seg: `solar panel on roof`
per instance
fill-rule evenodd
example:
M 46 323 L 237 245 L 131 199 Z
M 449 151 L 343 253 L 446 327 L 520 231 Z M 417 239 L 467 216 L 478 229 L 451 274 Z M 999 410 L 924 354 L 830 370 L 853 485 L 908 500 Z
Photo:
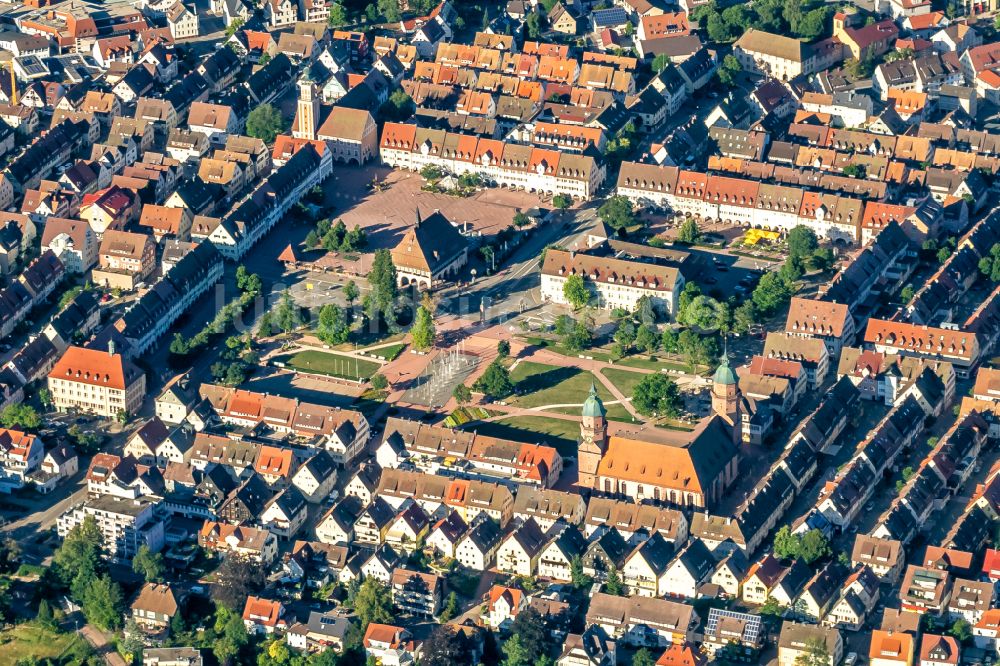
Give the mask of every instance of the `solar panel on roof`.
M 619 7 L 615 7 L 607 9 L 594 11 L 592 15 L 595 25 L 606 26 L 621 25 L 628 21 L 628 16 L 624 9 Z
M 750 614 L 713 608 L 710 609 L 705 632 L 706 635 L 715 635 L 720 618 L 732 618 L 741 621 L 745 623 L 745 640 L 749 643 L 756 643 L 759 637 L 761 626 L 761 616 Z

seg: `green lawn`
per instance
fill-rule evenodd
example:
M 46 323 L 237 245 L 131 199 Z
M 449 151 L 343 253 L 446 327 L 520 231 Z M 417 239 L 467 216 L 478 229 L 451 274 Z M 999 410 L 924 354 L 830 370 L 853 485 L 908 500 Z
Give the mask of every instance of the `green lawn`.
M 588 394 L 591 384 L 595 384 L 600 398 L 606 402 L 614 399 L 610 392 L 589 372 L 570 367 L 553 366 L 529 361 L 525 361 L 518 364 L 510 373 L 519 395 L 510 402 L 522 407 L 537 407 L 550 404 L 575 403 L 583 403 Z
M 57 634 L 31 624 L 23 624 L 0 634 L 0 666 L 12 666 L 20 660 L 31 658 L 37 661 L 48 660 L 55 664 L 82 664 L 93 651 L 83 638 L 73 632 Z
M 397 358 L 400 354 L 407 346 L 405 343 L 399 343 L 394 345 L 372 349 L 359 350 L 369 355 L 379 357 L 386 361 L 391 361 Z
M 631 398 L 635 387 L 646 374 L 623 369 L 611 368 L 604 368 L 601 371 L 604 376 L 614 384 L 616 388 L 626 396 Z
M 659 356 L 652 358 L 646 355 L 635 355 L 616 361 L 616 364 L 631 367 L 654 370 L 669 369 L 677 370 L 686 373 L 691 373 L 691 368 L 686 364 L 666 359 Z M 699 373 L 706 370 L 705 365 L 698 368 Z
M 608 389 L 589 372 L 569 367 L 554 366 L 532 362 L 521 362 L 511 373 L 511 378 L 520 394 L 507 402 L 523 407 L 532 408 L 555 404 L 582 404 L 588 395 L 591 384 L 596 385 L 599 397 L 605 403 L 608 420 L 631 421 L 632 417 L 623 406 L 606 404 L 616 399 Z M 579 415 L 581 408 L 574 406 L 557 408 L 551 411 L 572 415 Z
M 368 379 L 380 369 L 380 364 L 333 353 L 313 350 L 304 350 L 291 355 L 278 358 L 277 360 L 296 370 L 355 380 L 360 379 Z
M 588 349 L 579 352 L 569 350 L 560 342 L 537 336 L 522 336 L 523 341 L 529 345 L 534 345 L 545 348 L 552 352 L 572 358 L 583 356 L 597 360 L 607 362 L 611 362 L 612 358 L 609 352 L 600 347 Z
M 507 418 L 492 422 L 477 422 L 471 427 L 483 435 L 552 446 L 558 450 L 562 456 L 576 455 L 580 427 L 578 422 L 542 416 L 522 416 Z

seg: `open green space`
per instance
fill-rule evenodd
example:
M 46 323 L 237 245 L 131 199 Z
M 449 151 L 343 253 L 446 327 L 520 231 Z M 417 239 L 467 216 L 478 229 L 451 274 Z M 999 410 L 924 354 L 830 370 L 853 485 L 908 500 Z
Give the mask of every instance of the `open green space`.
M 314 350 L 304 350 L 288 356 L 284 356 L 274 359 L 298 371 L 313 373 L 354 380 L 364 380 L 369 378 L 379 370 L 381 366 L 377 363 L 333 353 Z
M 74 632 L 57 633 L 29 623 L 20 625 L 6 631 L 0 632 L 0 666 L 12 666 L 22 660 L 32 660 L 32 664 L 44 661 L 55 664 L 80 664 L 85 662 L 88 656 L 92 655 L 93 651 L 83 638 Z
M 407 346 L 405 343 L 399 343 L 393 345 L 371 349 L 359 350 L 368 355 L 380 358 L 388 362 L 397 358 Z
M 576 456 L 577 440 L 579 436 L 579 423 L 573 421 L 542 416 L 519 416 L 506 418 L 491 422 L 477 422 L 473 427 L 479 434 L 525 442 L 549 445 L 557 449 L 562 456 Z
M 615 362 L 618 365 L 658 371 L 663 369 L 676 370 L 685 373 L 690 373 L 691 369 L 689 365 L 678 361 L 669 360 L 659 356 L 653 357 L 645 355 L 633 355 Z M 704 366 L 699 366 L 697 369 L 698 373 L 703 373 L 708 369 Z
M 601 371 L 604 376 L 613 383 L 618 390 L 624 395 L 628 397 L 632 396 L 635 386 L 641 381 L 645 374 L 628 370 L 615 368 L 603 368 Z
M 561 342 L 538 336 L 522 336 L 523 341 L 527 344 L 545 348 L 555 353 L 572 358 L 576 358 L 582 356 L 605 362 L 611 362 L 612 360 L 610 353 L 602 348 L 593 348 L 580 351 L 572 351 L 566 348 Z
M 518 364 L 511 372 L 511 378 L 519 395 L 507 402 L 526 408 L 533 408 L 557 404 L 582 404 L 586 398 L 592 384 L 596 385 L 599 397 L 605 404 L 608 420 L 631 421 L 632 417 L 623 406 L 607 404 L 616 399 L 592 373 L 575 368 L 555 366 L 526 361 Z M 555 412 L 572 415 L 580 415 L 580 406 L 553 408 Z

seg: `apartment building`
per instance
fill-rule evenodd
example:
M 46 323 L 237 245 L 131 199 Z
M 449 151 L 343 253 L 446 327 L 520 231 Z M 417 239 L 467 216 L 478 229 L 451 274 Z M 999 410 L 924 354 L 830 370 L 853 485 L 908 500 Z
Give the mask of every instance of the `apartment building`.
M 690 215 L 703 220 L 718 220 L 726 223 L 785 232 L 801 225 L 810 227 L 820 239 L 856 244 L 861 241 L 861 225 L 865 204 L 862 200 L 834 194 L 824 194 L 793 186 L 763 183 L 754 180 L 694 172 L 673 167 L 624 162 L 621 167 L 617 184 L 617 193 L 628 198 L 640 207 L 658 207 L 677 214 Z
M 677 268 L 649 263 L 550 248 L 546 252 L 541 271 L 541 293 L 543 300 L 563 305 L 570 304 L 564 293 L 564 285 L 571 276 L 577 275 L 582 277 L 587 287 L 593 294 L 593 306 L 607 310 L 622 309 L 634 311 L 642 297 L 649 297 L 654 307 L 671 317 L 676 315 L 678 299 L 685 283 L 683 275 Z
M 69 347 L 48 375 L 48 386 L 55 408 L 61 412 L 74 409 L 110 418 L 116 417 L 120 413 L 137 414 L 145 394 L 146 382 L 145 374 L 122 354 L 116 353 L 112 341 L 107 351 L 73 346 Z
M 164 522 L 158 514 L 160 501 L 143 497 L 125 498 L 106 495 L 91 499 L 82 505 L 73 508 L 60 516 L 57 522 L 57 534 L 64 539 L 73 528 L 83 523 L 86 518 L 92 517 L 101 531 L 103 551 L 108 558 L 116 562 L 129 562 L 144 544 L 152 551 L 159 552 L 164 546 Z
M 190 250 L 159 279 L 154 285 L 129 307 L 113 325 L 116 332 L 129 341 L 135 353 L 142 354 L 148 350 L 169 330 L 170 326 L 212 286 L 222 277 L 223 263 L 220 255 L 210 243 L 200 243 Z
M 381 162 L 396 168 L 419 171 L 425 166 L 434 165 L 456 175 L 475 173 L 491 184 L 532 192 L 567 195 L 576 199 L 589 200 L 602 185 L 605 177 L 605 167 L 589 156 L 514 144 L 496 140 L 397 123 L 386 123 L 383 129 L 380 145 Z

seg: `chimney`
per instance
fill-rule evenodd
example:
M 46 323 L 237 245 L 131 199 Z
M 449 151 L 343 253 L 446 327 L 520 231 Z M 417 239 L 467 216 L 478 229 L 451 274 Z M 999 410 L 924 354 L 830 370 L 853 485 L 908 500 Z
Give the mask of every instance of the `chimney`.
M 114 356 L 115 354 L 115 343 L 113 339 L 110 339 L 108 343 L 108 351 L 109 355 Z

